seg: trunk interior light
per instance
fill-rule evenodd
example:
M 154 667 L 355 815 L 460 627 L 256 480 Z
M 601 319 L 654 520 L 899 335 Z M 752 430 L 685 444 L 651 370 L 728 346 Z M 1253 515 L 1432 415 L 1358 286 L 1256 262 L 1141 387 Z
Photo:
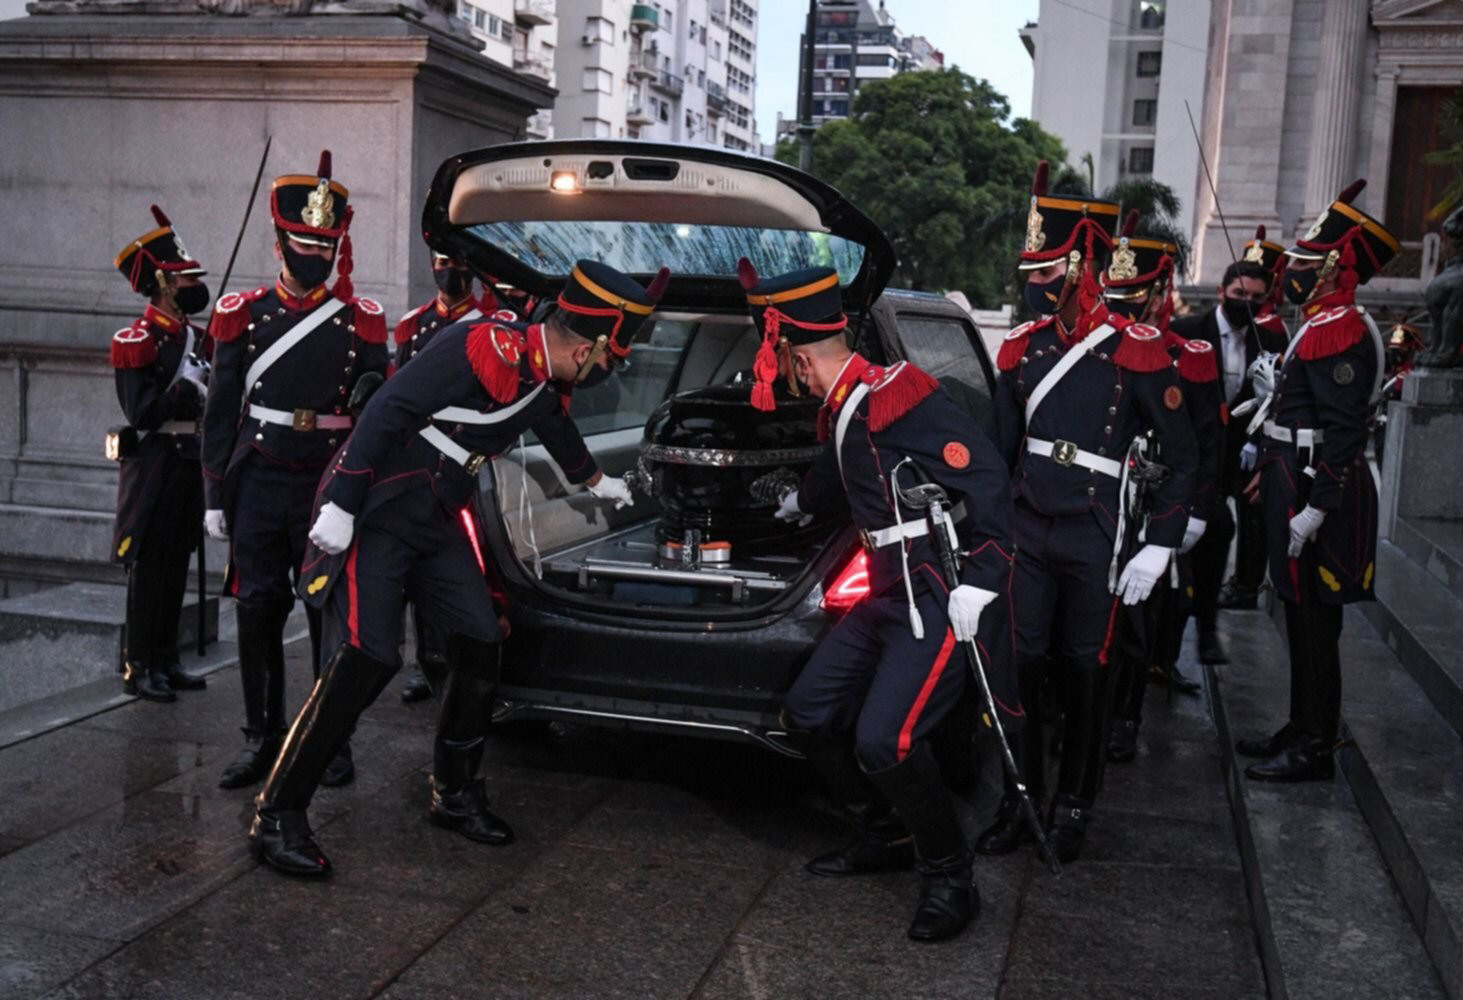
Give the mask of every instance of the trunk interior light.
M 827 589 L 821 603 L 822 610 L 841 613 L 848 611 L 868 595 L 870 591 L 870 582 L 867 550 L 860 548 Z
M 576 174 L 572 171 L 552 171 L 550 187 L 553 192 L 563 194 L 574 194 L 581 193 Z

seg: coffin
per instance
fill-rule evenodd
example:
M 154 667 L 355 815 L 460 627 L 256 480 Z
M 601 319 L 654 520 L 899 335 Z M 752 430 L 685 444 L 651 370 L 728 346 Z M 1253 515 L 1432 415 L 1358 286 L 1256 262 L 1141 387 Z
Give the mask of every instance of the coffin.
M 648 419 L 640 449 L 640 471 L 663 508 L 657 534 L 663 558 L 713 562 L 792 551 L 802 542 L 825 533 L 827 527 L 816 522 L 802 529 L 774 519 L 781 493 L 797 486 L 823 447 L 817 440 L 816 416 L 822 401 L 813 397 L 792 398 L 780 389 L 776 409 L 765 413 L 750 405 L 751 384 L 709 386 L 676 394 L 661 404 Z M 687 556 L 683 547 L 694 542 L 699 552 Z

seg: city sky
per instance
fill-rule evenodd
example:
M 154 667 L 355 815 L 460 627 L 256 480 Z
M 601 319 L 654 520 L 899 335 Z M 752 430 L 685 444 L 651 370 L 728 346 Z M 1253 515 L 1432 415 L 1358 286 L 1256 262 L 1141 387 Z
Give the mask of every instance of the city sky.
M 1016 32 L 1022 25 L 1037 18 L 1039 0 L 886 0 L 886 6 L 902 32 L 923 35 L 944 52 L 946 66 L 956 65 L 972 75 L 987 79 L 1009 99 L 1014 116 L 1029 115 L 1033 75 L 1032 62 Z M 758 131 L 763 142 L 773 142 L 778 112 L 787 118 L 795 117 L 799 42 L 806 17 L 806 0 L 764 0 L 759 6 L 756 114 Z

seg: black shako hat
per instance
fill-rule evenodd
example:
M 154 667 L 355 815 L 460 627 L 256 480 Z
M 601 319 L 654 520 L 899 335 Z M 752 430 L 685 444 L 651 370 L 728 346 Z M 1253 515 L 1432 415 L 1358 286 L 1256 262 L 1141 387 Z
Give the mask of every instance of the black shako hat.
M 1020 254 L 1019 270 L 1037 270 L 1065 257 L 1075 249 L 1089 260 L 1098 249 L 1109 249 L 1116 233 L 1120 209 L 1117 203 L 1095 198 L 1047 194 L 1049 166 L 1046 160 L 1039 162 L 1033 183 L 1028 213 L 1025 243 Z
M 129 282 L 134 291 L 150 298 L 158 289 L 157 271 L 176 274 L 202 275 L 207 273 L 200 263 L 191 257 L 168 218 L 157 205 L 151 205 L 151 211 L 157 224 L 155 228 L 131 242 L 116 255 L 114 265 Z
M 332 247 L 345 235 L 349 222 L 348 188 L 331 178 L 332 160 L 329 150 L 321 153 L 316 175 L 284 175 L 274 179 L 271 192 L 271 214 L 275 225 L 283 234 L 301 243 Z
M 636 280 L 598 261 L 580 260 L 575 264 L 557 301 L 562 323 L 574 333 L 597 344 L 603 338 L 603 348 L 617 361 L 629 356 L 635 334 L 650 317 L 664 292 L 670 276 L 668 268 L 661 268 L 648 287 L 642 287 Z
M 1156 237 L 1137 234 L 1138 212 L 1130 211 L 1114 246 L 1104 277 L 1105 298 L 1127 300 L 1142 298 L 1149 290 L 1172 272 L 1179 248 L 1173 243 Z
M 1322 270 L 1333 270 L 1339 265 L 1343 271 L 1342 286 L 1349 284 L 1344 274 L 1347 270 L 1354 273 L 1354 284 L 1365 283 L 1385 266 L 1401 249 L 1397 238 L 1379 222 L 1353 206 L 1351 202 L 1365 187 L 1366 181 L 1362 178 L 1349 185 L 1285 254 L 1290 258 L 1327 261 Z
M 749 259 L 744 257 L 738 263 L 739 280 L 746 294 L 749 312 L 762 340 L 754 365 L 755 382 L 751 402 L 759 410 L 772 410 L 775 405 L 772 385 L 779 373 L 779 353 L 789 347 L 809 344 L 842 334 L 847 327 L 838 272 L 830 267 L 809 267 L 762 279 Z
M 1284 246 L 1266 239 L 1267 232 L 1265 225 L 1258 225 L 1254 237 L 1243 245 L 1240 260 L 1258 264 L 1266 270 L 1275 273 L 1279 263 L 1286 251 Z

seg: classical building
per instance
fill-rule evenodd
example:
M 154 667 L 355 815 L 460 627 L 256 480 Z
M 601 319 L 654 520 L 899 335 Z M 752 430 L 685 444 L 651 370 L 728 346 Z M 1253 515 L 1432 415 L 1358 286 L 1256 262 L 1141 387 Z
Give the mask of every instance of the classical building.
M 754 108 L 757 9 L 755 0 L 663 0 L 657 3 L 630 3 L 623 0 L 558 0 L 560 36 L 555 65 L 560 94 L 554 110 L 554 134 L 560 137 L 613 137 L 702 144 L 740 150 L 755 149 Z

